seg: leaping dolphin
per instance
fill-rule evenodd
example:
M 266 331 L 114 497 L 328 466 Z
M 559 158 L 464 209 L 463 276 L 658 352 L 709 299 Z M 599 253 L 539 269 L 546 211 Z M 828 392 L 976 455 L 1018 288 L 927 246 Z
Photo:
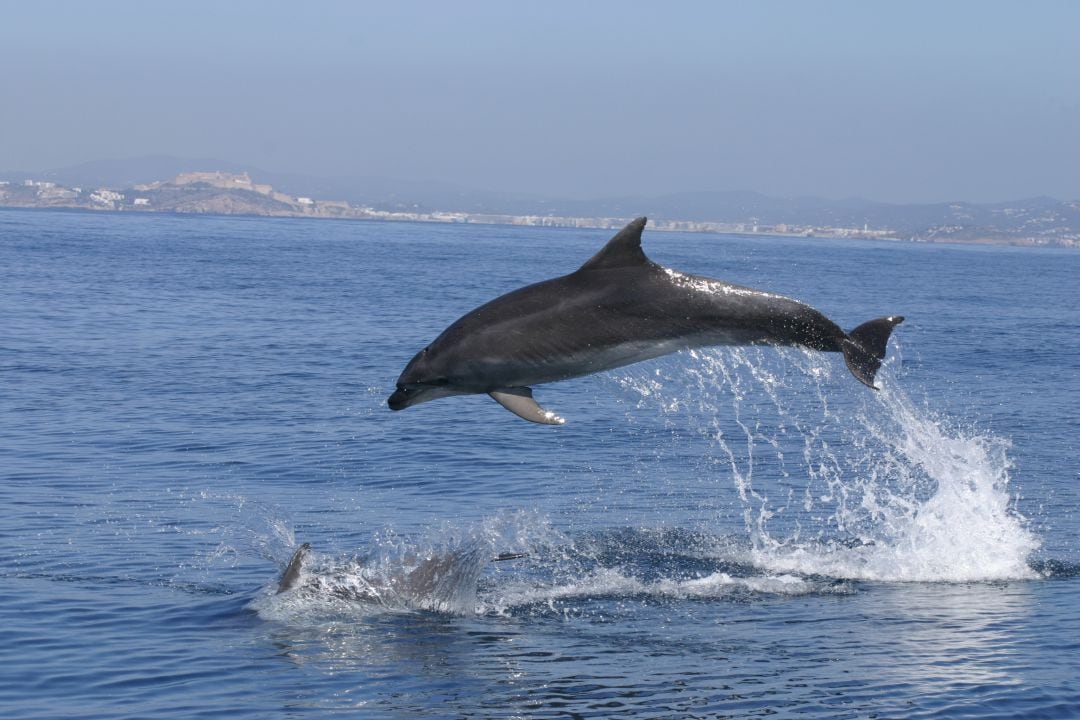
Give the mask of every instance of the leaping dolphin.
M 451 395 L 486 393 L 512 413 L 535 423 L 562 424 L 564 419 L 536 404 L 529 386 L 597 373 L 690 348 L 724 345 L 754 345 L 799 346 L 826 352 L 841 352 L 852 375 L 872 389 L 892 331 L 905 318 L 893 315 L 866 322 L 848 333 L 811 306 L 780 295 L 668 269 L 649 260 L 641 248 L 641 236 L 647 220 L 644 216 L 631 222 L 574 273 L 518 289 L 478 307 L 452 324 L 407 364 L 387 402 L 392 411 Z

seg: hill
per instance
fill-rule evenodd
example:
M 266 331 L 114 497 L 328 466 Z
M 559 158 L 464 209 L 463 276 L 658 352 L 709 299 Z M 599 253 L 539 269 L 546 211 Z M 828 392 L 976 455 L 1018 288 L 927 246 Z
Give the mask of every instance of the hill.
M 363 177 L 318 178 L 297 174 L 280 174 L 213 159 L 190 160 L 166 156 L 150 156 L 128 160 L 101 160 L 46 172 L 0 172 L 0 204 L 33 207 L 82 207 L 152 211 L 441 220 L 484 222 L 517 222 L 608 226 L 620 220 L 646 214 L 660 227 L 690 230 L 885 237 L 921 241 L 986 242 L 1080 246 L 1080 202 L 1041 197 L 998 203 L 893 204 L 857 198 L 835 200 L 808 196 L 779 198 L 748 191 L 674 193 L 660 196 L 639 196 L 577 200 L 465 189 L 449 184 Z M 85 187 L 100 190 L 97 194 L 78 195 Z M 129 196 L 125 202 L 107 193 Z

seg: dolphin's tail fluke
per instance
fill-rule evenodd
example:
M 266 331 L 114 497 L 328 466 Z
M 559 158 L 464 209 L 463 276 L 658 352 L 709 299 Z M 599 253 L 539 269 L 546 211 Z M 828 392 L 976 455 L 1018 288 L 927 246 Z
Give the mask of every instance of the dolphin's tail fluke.
M 848 368 L 859 381 L 870 387 L 875 389 L 874 380 L 885 356 L 887 344 L 893 328 L 904 320 L 904 316 L 890 316 L 872 320 L 862 324 L 851 331 L 841 343 L 841 348 Z

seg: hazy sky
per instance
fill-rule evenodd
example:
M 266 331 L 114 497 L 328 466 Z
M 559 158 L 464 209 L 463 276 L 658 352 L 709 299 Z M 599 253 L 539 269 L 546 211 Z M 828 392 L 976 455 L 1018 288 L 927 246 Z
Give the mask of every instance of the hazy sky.
M 223 1 L 145 2 L 5 2 L 0 3 L 0 169 L 49 169 L 97 159 L 155 154 L 219 158 L 276 171 L 447 181 L 476 189 L 498 189 L 572 198 L 698 190 L 755 190 L 774 195 L 860 196 L 889 201 L 1000 200 L 1042 195 L 1080 199 L 1080 2 L 600 2 L 596 1 L 310 2 Z

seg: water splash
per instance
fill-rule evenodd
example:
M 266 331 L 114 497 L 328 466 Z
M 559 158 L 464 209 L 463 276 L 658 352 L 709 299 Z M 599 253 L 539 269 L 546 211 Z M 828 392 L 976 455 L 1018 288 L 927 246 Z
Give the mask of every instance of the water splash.
M 879 375 L 881 390 L 872 393 L 850 379 L 842 366 L 817 353 L 754 348 L 690 351 L 688 364 L 657 363 L 614 378 L 646 407 L 658 406 L 678 433 L 689 427 L 711 457 L 700 465 L 708 483 L 730 483 L 741 512 L 741 535 L 672 528 L 622 528 L 572 538 L 553 529 L 546 516 L 521 511 L 504 513 L 473 524 L 448 521 L 418 537 L 397 535 L 392 529 L 378 531 L 362 554 L 344 558 L 315 553 L 296 589 L 275 596 L 276 581 L 252 604 L 263 617 L 293 623 L 315 623 L 375 613 L 421 610 L 460 615 L 604 615 L 627 600 L 654 602 L 684 599 L 853 592 L 850 580 L 957 582 L 1037 577 L 1028 560 L 1039 543 L 1016 510 L 1009 489 L 1008 441 L 960 424 L 909 398 L 885 367 Z M 528 552 L 530 558 L 503 568 L 489 561 L 505 550 Z
M 1040 546 L 1009 494 L 1009 441 L 969 428 L 911 400 L 891 376 L 889 363 L 879 377 L 880 391 L 871 393 L 849 381 L 827 357 L 810 351 L 737 348 L 688 352 L 693 364 L 668 373 L 658 369 L 649 377 L 627 375 L 618 381 L 648 404 L 657 401 L 664 412 L 677 415 L 705 437 L 736 488 L 754 565 L 769 571 L 880 581 L 967 581 L 1035 577 L 1027 559 Z
M 508 550 L 527 552 L 559 537 L 545 519 L 533 513 L 521 511 L 499 514 L 474 524 L 463 525 L 445 521 L 419 538 L 402 537 L 389 528 L 376 533 L 371 547 L 358 555 L 336 557 L 314 552 L 305 564 L 296 587 L 284 593 L 276 594 L 276 582 L 268 585 L 251 606 L 264 618 L 287 622 L 319 622 L 328 618 L 363 615 L 375 612 L 420 610 L 459 615 L 477 612 L 479 577 L 491 568 L 493 558 Z
M 252 558 L 275 560 L 287 554 L 296 542 L 288 512 L 282 507 L 238 493 L 202 490 L 192 491 L 166 489 L 166 495 L 184 510 L 184 515 L 199 516 L 202 522 L 173 523 L 170 527 L 173 532 L 199 543 L 204 549 L 192 557 L 179 563 L 173 580 L 210 583 L 219 575 L 222 569 L 235 569 L 240 563 Z

